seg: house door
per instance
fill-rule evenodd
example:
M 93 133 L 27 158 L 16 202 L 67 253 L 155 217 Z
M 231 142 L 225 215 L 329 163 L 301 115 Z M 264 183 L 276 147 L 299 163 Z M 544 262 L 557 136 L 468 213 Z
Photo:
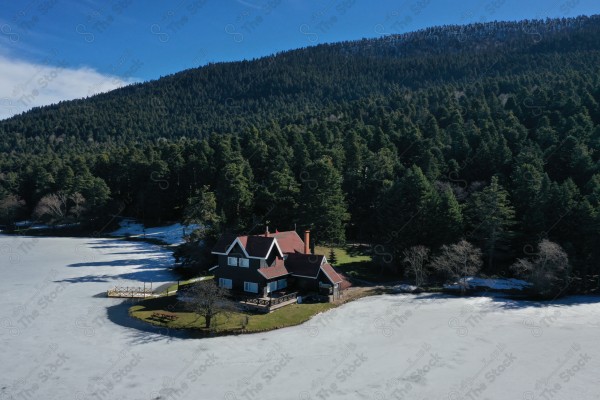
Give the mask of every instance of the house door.
M 269 293 L 273 292 L 277 290 L 277 281 L 272 281 L 274 282 L 268 282 L 267 287 L 267 293 Z

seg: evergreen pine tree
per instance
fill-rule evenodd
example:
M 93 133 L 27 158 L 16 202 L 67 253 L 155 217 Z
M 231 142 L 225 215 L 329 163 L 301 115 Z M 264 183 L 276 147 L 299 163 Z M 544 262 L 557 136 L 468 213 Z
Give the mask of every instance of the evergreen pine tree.
M 506 260 L 511 253 L 510 242 L 514 235 L 513 228 L 515 224 L 515 212 L 509 200 L 508 192 L 499 184 L 497 175 L 491 179 L 491 183 L 480 192 L 474 195 L 469 205 L 469 213 L 473 239 L 481 243 L 489 270 L 493 271 L 495 266 L 495 262 L 499 260 Z

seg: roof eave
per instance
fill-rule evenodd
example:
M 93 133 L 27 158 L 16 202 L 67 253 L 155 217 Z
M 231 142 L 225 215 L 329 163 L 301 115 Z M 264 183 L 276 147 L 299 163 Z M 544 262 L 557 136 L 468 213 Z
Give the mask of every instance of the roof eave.
M 278 278 L 283 276 L 290 275 L 289 271 L 282 274 L 276 276 L 270 277 L 265 276 L 260 269 L 256 270 L 266 279 L 268 280 L 271 279 Z
M 308 276 L 304 275 L 296 274 L 292 272 L 291 275 L 295 277 L 300 277 L 312 279 L 317 279 L 318 277 L 318 272 L 316 276 L 312 277 L 313 276 Z

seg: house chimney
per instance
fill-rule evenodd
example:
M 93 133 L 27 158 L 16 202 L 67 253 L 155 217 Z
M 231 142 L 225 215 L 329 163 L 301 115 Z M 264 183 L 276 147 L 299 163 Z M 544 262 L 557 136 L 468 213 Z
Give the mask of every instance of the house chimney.
M 268 225 L 266 226 L 265 237 L 269 237 L 270 234 Z
M 310 254 L 310 230 L 305 230 L 304 235 L 304 253 L 306 254 Z

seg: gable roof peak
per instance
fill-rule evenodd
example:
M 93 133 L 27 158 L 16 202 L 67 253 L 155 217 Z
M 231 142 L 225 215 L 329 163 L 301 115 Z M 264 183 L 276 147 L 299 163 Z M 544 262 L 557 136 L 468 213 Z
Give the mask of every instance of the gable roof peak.
M 281 249 L 275 237 L 271 236 L 267 237 L 262 235 L 247 235 L 239 236 L 228 234 L 223 234 L 217 243 L 213 248 L 212 253 L 220 255 L 228 255 L 237 243 L 240 246 L 246 257 L 253 258 L 259 258 L 263 259 L 268 257 L 274 246 L 278 249 L 280 256 L 283 256 Z

